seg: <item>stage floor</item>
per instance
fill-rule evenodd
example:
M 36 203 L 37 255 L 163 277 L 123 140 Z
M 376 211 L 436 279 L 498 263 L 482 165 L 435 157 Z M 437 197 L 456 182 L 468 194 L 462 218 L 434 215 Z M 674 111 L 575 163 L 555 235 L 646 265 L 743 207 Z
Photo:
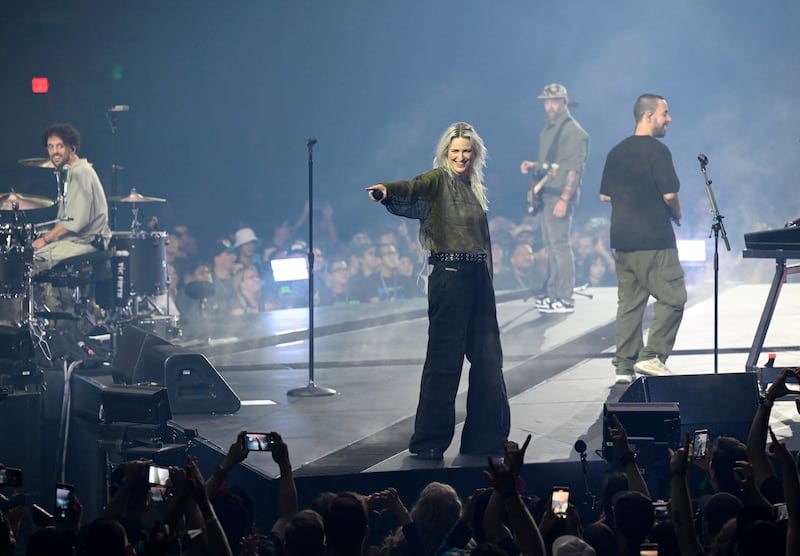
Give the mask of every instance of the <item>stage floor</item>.
M 314 384 L 336 390 L 334 395 L 318 397 L 289 396 L 288 391 L 309 385 L 308 310 L 267 312 L 239 322 L 216 323 L 212 342 L 206 346 L 189 345 L 192 350 L 206 354 L 243 403 L 235 414 L 176 415 L 173 420 L 183 428 L 197 429 L 199 436 L 225 451 L 240 430 L 280 432 L 288 444 L 296 476 L 305 476 L 438 467 L 481 466 L 485 460 L 458 455 L 469 365 L 466 361 L 457 403 L 457 431 L 443 462 L 424 462 L 410 456 L 406 445 L 411 434 L 427 337 L 426 299 L 360 307 L 320 308 L 315 311 L 314 356 Z M 533 437 L 525 462 L 532 463 L 578 460 L 573 444 L 579 439 L 586 441 L 589 459 L 599 459 L 602 441 L 601 423 L 604 403 L 617 401 L 628 386 L 616 386 L 612 360 L 617 288 L 588 289 L 593 298 L 577 296 L 575 313 L 568 315 L 539 315 L 530 300 L 513 293 L 498 293 L 498 314 L 504 353 L 504 369 L 511 408 L 511 439 L 522 441 L 530 433 Z M 722 287 L 719 297 L 718 373 L 742 373 L 770 285 L 729 284 Z M 690 297 L 672 358 L 667 363 L 676 375 L 714 373 L 714 312 L 713 283 L 691 286 Z M 800 285 L 785 284 L 758 363 L 764 363 L 768 351 L 778 352 L 776 366 L 800 365 L 795 332 L 800 311 Z M 794 399 L 777 402 L 772 414 L 773 428 L 794 449 L 800 448 Z M 268 453 L 251 453 L 245 464 L 272 478 L 278 470 Z

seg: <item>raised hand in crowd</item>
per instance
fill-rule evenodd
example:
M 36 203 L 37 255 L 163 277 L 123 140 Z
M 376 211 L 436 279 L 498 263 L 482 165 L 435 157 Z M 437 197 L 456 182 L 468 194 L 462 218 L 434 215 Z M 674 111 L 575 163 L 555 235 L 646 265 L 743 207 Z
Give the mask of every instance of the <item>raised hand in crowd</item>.
M 496 543 L 513 542 L 513 535 L 506 526 L 505 521 L 506 512 L 504 501 L 496 489 L 489 498 L 484 514 L 482 527 L 487 540 Z M 504 456 L 503 460 L 513 475 L 518 478 L 524 464 L 524 456 L 532 437 L 529 433 L 522 447 L 516 441 L 505 440 L 503 444 Z
M 81 526 L 83 514 L 83 506 L 74 491 L 69 494 L 68 503 L 65 514 L 65 519 L 63 523 L 62 528 L 77 534 Z
M 630 448 L 626 431 L 616 414 L 612 414 L 612 418 L 614 422 L 615 427 L 607 427 L 616 451 L 624 468 L 624 471 L 628 479 L 629 490 L 638 492 L 649 498 L 651 497 L 646 483 L 636 463 L 635 456 Z
M 298 497 L 287 445 L 279 434 L 274 431 L 270 433 L 273 437 L 274 441 L 271 452 L 273 460 L 278 464 L 280 474 L 279 485 L 279 518 L 273 526 L 272 531 L 284 539 L 285 530 L 291 520 L 298 510 Z
M 135 460 L 121 463 L 121 481 L 110 485 L 109 501 L 106 507 L 104 516 L 120 520 L 134 520 L 142 518 L 147 509 L 149 493 L 147 487 L 149 466 L 153 464 L 151 460 Z
M 676 451 L 670 451 L 671 491 L 672 495 L 670 508 L 671 512 L 671 518 L 682 556 L 703 555 L 703 550 L 694 528 L 693 515 L 687 477 L 690 466 L 690 446 L 691 436 L 687 432 L 684 446 Z
M 734 477 L 743 495 L 743 502 L 747 505 L 759 505 L 767 507 L 771 509 L 771 505 L 756 484 L 754 470 L 752 464 L 748 461 L 740 460 L 735 462 L 734 467 Z
M 186 468 L 187 479 L 186 484 L 186 491 L 191 499 L 197 504 L 205 523 L 205 532 L 209 553 L 220 556 L 231 556 L 231 550 L 224 532 L 208 496 L 203 478 L 195 459 L 189 458 Z
M 772 406 L 777 399 L 792 393 L 786 385 L 787 378 L 798 378 L 798 369 L 783 368 L 778 373 L 767 390 L 756 411 L 748 436 L 746 447 L 748 461 L 752 464 L 756 488 L 762 489 L 766 480 L 775 481 L 775 471 L 766 454 L 767 442 L 767 432 Z
M 488 469 L 483 472 L 486 479 L 503 501 L 511 522 L 512 530 L 521 553 L 526 556 L 531 555 L 544 556 L 546 552 L 543 539 L 533 518 L 517 492 L 517 480 L 518 476 L 511 467 L 504 462 L 495 461 L 489 456 L 488 461 Z
M 400 498 L 398 493 L 395 488 L 391 487 L 382 491 L 373 494 L 366 497 L 366 502 L 370 511 L 380 516 L 389 515 L 395 518 L 402 529 L 407 545 L 407 550 L 409 554 L 425 554 L 425 548 L 421 533 L 417 525 L 413 520 L 410 513 Z
M 504 456 L 504 461 L 510 468 L 514 474 L 518 475 L 521 473 L 524 462 L 525 454 L 533 436 L 529 433 L 522 447 L 515 441 L 506 440 L 503 442 Z
M 223 485 L 225 480 L 232 469 L 247 458 L 249 451 L 245 445 L 244 440 L 245 431 L 240 431 L 237 436 L 236 440 L 231 444 L 222 462 L 207 479 L 205 485 L 208 497 L 212 499 L 219 492 Z
M 371 512 L 381 516 L 390 515 L 395 518 L 401 526 L 411 523 L 412 519 L 408 510 L 400 498 L 395 488 L 391 487 L 390 488 L 377 492 L 366 497 L 367 505 Z
M 769 432 L 771 439 L 769 450 L 769 456 L 780 465 L 783 471 L 783 482 L 785 502 L 789 517 L 787 529 L 786 546 L 786 554 L 800 554 L 800 477 L 798 473 L 798 463 L 794 459 L 784 443 L 780 442 L 770 427 Z

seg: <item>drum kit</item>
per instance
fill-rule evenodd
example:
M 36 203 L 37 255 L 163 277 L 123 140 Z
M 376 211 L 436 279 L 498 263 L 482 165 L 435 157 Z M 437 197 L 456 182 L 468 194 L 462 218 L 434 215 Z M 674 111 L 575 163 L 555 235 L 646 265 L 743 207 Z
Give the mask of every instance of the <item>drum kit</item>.
M 140 204 L 167 202 L 162 198 L 145 196 L 132 189 L 128 195 L 109 197 L 109 202 L 130 205 L 134 218 L 128 231 L 112 231 L 105 250 L 62 260 L 50 269 L 33 274 L 34 239 L 57 223 L 58 219 L 34 224 L 26 221 L 32 211 L 49 208 L 59 202 L 45 197 L 14 192 L 0 193 L 0 326 L 18 328 L 29 327 L 33 336 L 41 341 L 43 322 L 66 320 L 81 321 L 88 305 L 105 313 L 100 319 L 95 315 L 88 319 L 94 328 L 105 328 L 114 351 L 114 338 L 125 324 L 136 324 L 161 335 L 174 338 L 180 334 L 177 318 L 157 305 L 153 298 L 168 293 L 166 250 L 168 236 L 167 232 L 143 228 L 139 223 Z M 34 297 L 34 283 L 72 289 L 77 314 L 52 312 Z M 17 161 L 27 167 L 55 169 L 48 158 L 28 158 Z M 92 302 L 87 304 L 87 293 Z

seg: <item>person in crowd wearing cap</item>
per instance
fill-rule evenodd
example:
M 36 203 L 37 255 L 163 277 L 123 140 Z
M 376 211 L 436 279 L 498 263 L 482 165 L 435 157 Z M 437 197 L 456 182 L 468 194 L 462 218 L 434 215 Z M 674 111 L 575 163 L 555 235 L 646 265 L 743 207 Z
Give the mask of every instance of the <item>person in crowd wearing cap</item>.
M 56 171 L 60 201 L 57 214 L 57 222 L 51 229 L 40 235 L 31 243 L 34 250 L 33 274 L 50 269 L 62 260 L 75 256 L 89 254 L 105 247 L 105 242 L 111 235 L 108 223 L 108 207 L 105 192 L 97 174 L 87 159 L 78 157 L 81 139 L 79 132 L 72 124 L 58 123 L 46 128 L 42 134 L 42 142 Z M 71 290 L 67 288 L 46 288 L 44 300 L 50 310 L 72 309 Z
M 672 350 L 682 318 L 687 297 L 683 270 L 680 264 L 672 222 L 680 224 L 681 210 L 678 193 L 680 186 L 669 149 L 657 139 L 664 137 L 671 119 L 666 99 L 658 95 L 644 94 L 636 100 L 633 111 L 636 124 L 634 134 L 617 144 L 608 154 L 601 181 L 600 200 L 611 203 L 610 247 L 615 250 L 615 264 L 618 282 L 618 303 L 616 323 L 616 352 L 613 361 L 619 383 L 631 383 L 635 371 L 646 376 L 671 374 L 665 363 Z M 653 317 L 646 345 L 642 337 L 643 318 L 650 296 L 655 298 Z
M 216 293 L 213 281 L 211 268 L 205 262 L 199 262 L 185 274 L 177 291 L 176 302 L 180 312 L 180 321 L 184 337 L 190 340 L 208 340 L 209 336 L 208 317 Z
M 420 243 L 431 253 L 429 261 L 433 266 L 428 283 L 429 338 L 413 435 L 409 444 L 409 452 L 422 459 L 441 460 L 453 437 L 455 429 L 455 402 L 465 354 L 471 364 L 466 418 L 461 437 L 460 453 L 481 456 L 501 453 L 510 428 L 510 411 L 502 369 L 502 353 L 492 277 L 491 246 L 487 216 L 488 202 L 483 181 L 486 151 L 483 141 L 470 124 L 458 122 L 450 125 L 438 142 L 434 160 L 434 169 L 410 180 L 382 183 L 365 188 L 373 201 L 380 201 L 393 213 L 403 215 L 409 207 L 420 221 Z
M 226 318 L 230 313 L 235 296 L 235 289 L 233 283 L 233 276 L 242 267 L 236 261 L 237 256 L 234 246 L 226 239 L 222 239 L 215 242 L 212 254 L 213 263 L 212 268 L 213 295 L 208 300 L 207 312 L 210 316 Z
M 554 83 L 546 86 L 538 98 L 543 100 L 547 122 L 540 135 L 538 161 L 523 160 L 519 168 L 524 175 L 534 171 L 534 178 L 538 180 L 548 176 L 540 194 L 542 235 L 548 253 L 549 269 L 545 295 L 537 300 L 536 307 L 541 313 L 570 313 L 574 311 L 573 289 L 575 285 L 573 255 L 569 241 L 573 213 L 579 197 L 579 188 L 589 149 L 589 135 L 572 116 L 568 108 L 569 102 L 566 88 L 562 84 Z
M 237 255 L 237 262 L 241 267 L 250 266 L 254 266 L 258 267 L 262 265 L 261 255 L 255 251 L 260 243 L 260 239 L 256 235 L 252 229 L 248 227 L 243 227 L 236 231 L 234 238 L 234 243 L 233 247 L 236 251 Z

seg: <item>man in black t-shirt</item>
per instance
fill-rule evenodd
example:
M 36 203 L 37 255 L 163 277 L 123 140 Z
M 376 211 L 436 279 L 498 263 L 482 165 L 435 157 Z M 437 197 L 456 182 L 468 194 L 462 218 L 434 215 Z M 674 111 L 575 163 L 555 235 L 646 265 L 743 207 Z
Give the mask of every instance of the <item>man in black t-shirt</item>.
M 615 251 L 615 260 L 618 279 L 618 305 L 616 327 L 616 351 L 613 363 L 616 369 L 618 383 L 630 383 L 634 377 L 634 372 L 649 376 L 671 374 L 664 363 L 672 351 L 687 298 L 683 270 L 679 261 L 672 221 L 679 225 L 681 212 L 678 194 L 680 184 L 675 172 L 670 150 L 656 138 L 665 137 L 667 127 L 671 120 L 667 103 L 662 96 L 646 94 L 639 97 L 634 105 L 635 133 L 616 145 L 608 154 L 601 184 L 600 199 L 612 205 L 610 244 Z M 650 296 L 655 297 L 654 313 L 646 345 L 642 336 L 643 316 Z

